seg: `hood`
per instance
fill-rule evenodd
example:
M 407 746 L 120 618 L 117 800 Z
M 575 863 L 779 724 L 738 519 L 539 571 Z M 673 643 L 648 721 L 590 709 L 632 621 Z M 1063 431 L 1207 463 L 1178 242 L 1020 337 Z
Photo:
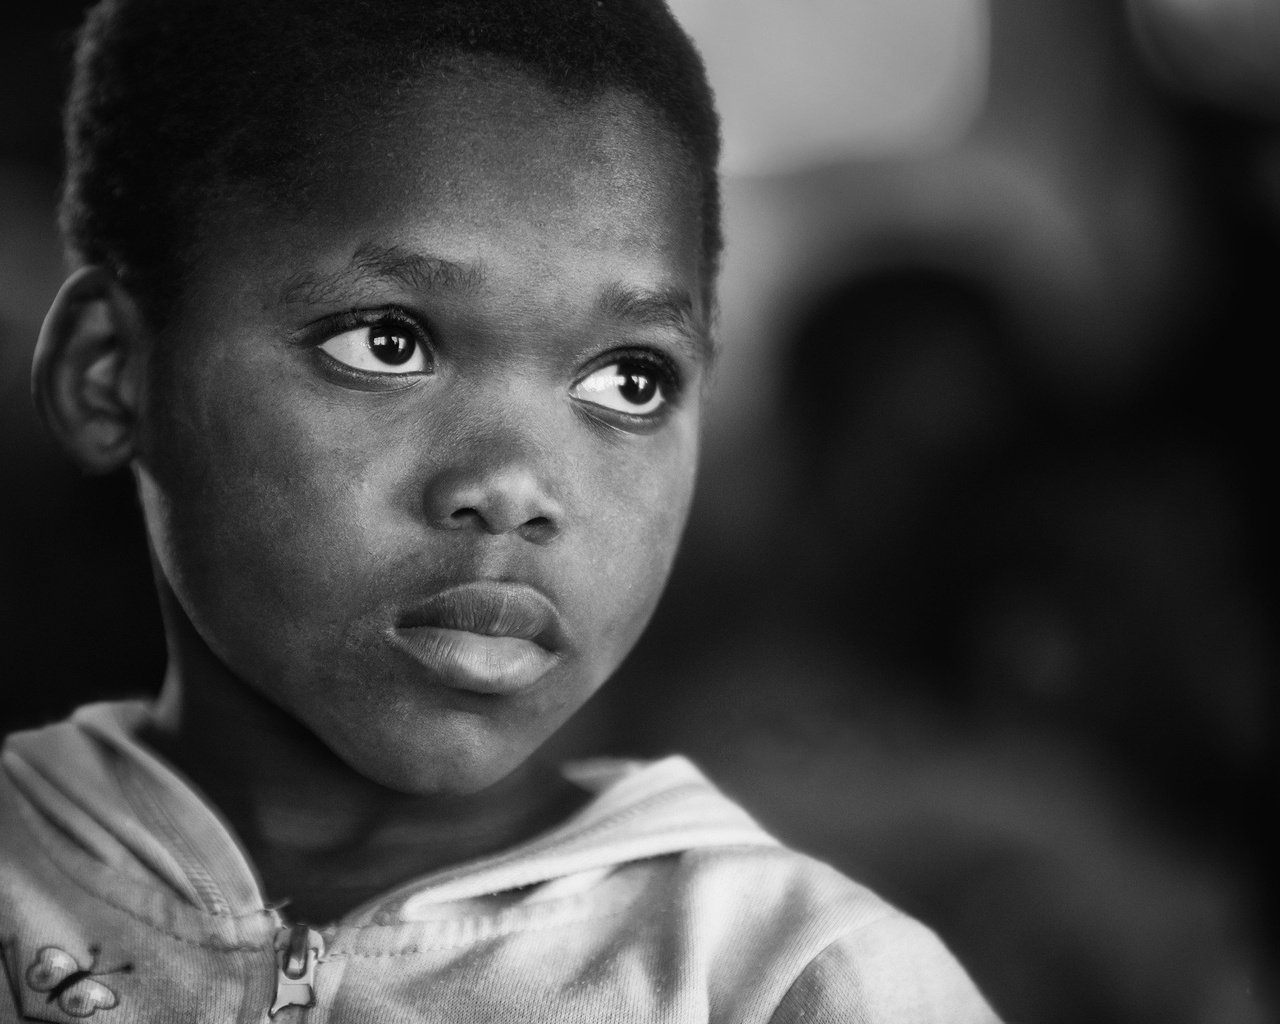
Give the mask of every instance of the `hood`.
M 150 712 L 143 702 L 89 704 L 62 723 L 9 736 L 1 758 L 4 773 L 29 812 L 53 828 L 56 834 L 122 874 L 167 891 L 173 898 L 215 914 L 250 913 L 263 910 L 262 890 L 253 867 L 228 825 L 180 774 L 133 738 Z M 561 895 L 584 887 L 623 863 L 706 848 L 778 845 L 746 813 L 721 794 L 686 758 L 674 756 L 651 762 L 605 759 L 571 762 L 562 769 L 568 779 L 593 795 L 577 813 L 555 828 L 507 850 L 425 876 L 382 897 L 380 906 L 396 905 L 400 919 L 412 919 L 438 906 L 542 885 Z

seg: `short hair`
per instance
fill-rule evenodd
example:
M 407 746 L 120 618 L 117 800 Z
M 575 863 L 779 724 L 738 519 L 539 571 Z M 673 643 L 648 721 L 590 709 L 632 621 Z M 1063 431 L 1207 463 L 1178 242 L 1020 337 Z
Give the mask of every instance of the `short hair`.
M 251 196 L 271 202 L 298 202 L 308 162 L 314 162 L 334 124 L 360 125 L 372 111 L 389 110 L 396 94 L 457 58 L 495 58 L 525 71 L 565 99 L 587 100 L 613 88 L 639 97 L 669 126 L 691 159 L 700 191 L 704 286 L 710 298 L 722 244 L 718 182 L 719 124 L 701 57 L 662 0 L 102 0 L 88 15 L 80 31 L 64 120 L 67 163 L 59 220 L 70 260 L 108 265 L 159 322 L 187 270 L 201 217 L 227 201 Z

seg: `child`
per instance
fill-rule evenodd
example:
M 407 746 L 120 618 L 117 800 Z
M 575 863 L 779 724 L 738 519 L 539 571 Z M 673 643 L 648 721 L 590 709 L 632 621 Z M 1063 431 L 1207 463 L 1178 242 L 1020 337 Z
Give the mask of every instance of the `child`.
M 697 54 L 657 0 L 105 0 L 83 28 L 67 117 L 69 161 L 62 225 L 77 268 L 54 301 L 36 354 L 35 395 L 50 430 L 89 469 L 132 467 L 147 525 L 171 658 L 159 700 L 84 707 L 67 722 L 9 738 L 0 777 L 1 1019 L 135 1021 L 992 1021 L 993 1014 L 934 935 L 830 869 L 782 848 L 684 762 L 545 764 L 538 748 L 614 671 L 649 617 L 671 565 L 693 486 L 719 238 L 716 118 Z

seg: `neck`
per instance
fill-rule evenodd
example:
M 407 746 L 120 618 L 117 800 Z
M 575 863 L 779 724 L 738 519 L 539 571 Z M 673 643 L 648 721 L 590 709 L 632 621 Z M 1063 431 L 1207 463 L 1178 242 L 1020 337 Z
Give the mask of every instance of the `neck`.
M 267 903 L 288 903 L 293 918 L 322 924 L 403 882 L 516 845 L 564 819 L 581 803 L 583 795 L 548 766 L 532 761 L 504 780 L 476 795 L 424 795 L 393 791 L 357 773 L 309 731 L 236 676 L 205 645 L 169 594 L 164 607 L 171 660 L 153 720 L 140 737 L 187 775 L 229 822 L 258 870 Z

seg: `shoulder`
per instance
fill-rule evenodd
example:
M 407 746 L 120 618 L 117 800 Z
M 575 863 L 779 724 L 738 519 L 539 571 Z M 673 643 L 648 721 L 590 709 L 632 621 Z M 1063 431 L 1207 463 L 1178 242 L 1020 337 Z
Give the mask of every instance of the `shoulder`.
M 595 812 L 593 847 L 609 846 L 612 863 L 623 864 L 643 896 L 631 905 L 625 919 L 629 933 L 668 943 L 680 964 L 705 984 L 710 1020 L 752 1024 L 854 1021 L 863 1024 L 992 1024 L 997 1020 L 954 957 L 928 928 L 905 915 L 869 889 L 826 864 L 781 845 L 682 757 L 623 770 L 612 764 Z M 602 844 L 600 828 L 611 837 Z
M 685 912 L 704 947 L 715 951 L 713 995 L 720 990 L 723 1010 L 712 1019 L 769 1021 L 773 1024 L 854 1022 L 872 1024 L 998 1024 L 998 1020 L 960 964 L 935 933 L 864 886 L 827 865 L 783 846 L 695 851 L 683 855 L 681 870 L 687 875 Z
M 932 931 L 912 918 L 896 912 L 844 934 L 819 952 L 801 971 L 783 997 L 771 1019 L 771 1024 L 857 1021 L 880 1024 L 998 1024 L 998 1019 L 957 961 Z

